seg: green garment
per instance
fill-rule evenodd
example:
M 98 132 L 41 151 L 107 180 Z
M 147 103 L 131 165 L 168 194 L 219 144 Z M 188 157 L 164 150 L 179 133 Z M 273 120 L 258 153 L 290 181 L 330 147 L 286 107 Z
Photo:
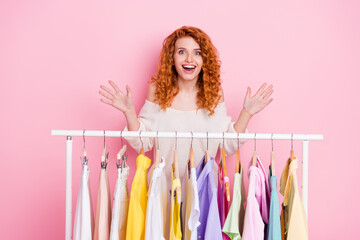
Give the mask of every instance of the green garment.
M 233 198 L 231 206 L 224 224 L 222 231 L 226 234 L 233 240 L 241 240 L 241 233 L 243 230 L 244 217 L 245 213 L 244 204 L 246 197 L 245 189 L 244 184 L 242 167 L 240 165 L 240 173 L 235 173 L 234 177 Z

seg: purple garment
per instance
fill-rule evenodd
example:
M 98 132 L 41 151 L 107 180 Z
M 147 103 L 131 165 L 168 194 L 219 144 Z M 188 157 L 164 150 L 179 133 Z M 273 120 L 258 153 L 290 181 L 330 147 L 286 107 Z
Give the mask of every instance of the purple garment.
M 204 160 L 204 156 L 196 169 L 197 181 L 198 192 L 199 198 L 200 216 L 199 220 L 200 224 L 197 229 L 197 239 L 216 240 L 222 239 L 222 234 L 219 215 L 217 199 L 217 189 L 213 173 L 214 158 L 212 157 L 203 168 Z
M 221 226 L 221 230 L 223 227 L 230 208 L 230 202 L 227 201 L 226 192 L 226 188 L 225 184 L 224 173 L 221 165 L 219 165 L 218 180 L 218 192 L 217 196 L 219 213 L 220 220 Z M 229 236 L 222 232 L 222 239 L 225 240 L 230 240 Z

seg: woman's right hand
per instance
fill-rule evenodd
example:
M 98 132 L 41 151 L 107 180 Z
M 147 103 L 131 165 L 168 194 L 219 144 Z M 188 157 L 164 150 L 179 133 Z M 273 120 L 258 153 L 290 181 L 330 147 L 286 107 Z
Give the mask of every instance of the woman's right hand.
M 122 92 L 120 90 L 116 84 L 113 81 L 109 80 L 109 84 L 113 87 L 114 91 L 107 87 L 102 85 L 99 87 L 105 91 L 101 91 L 100 89 L 99 93 L 107 99 L 101 99 L 101 101 L 107 104 L 112 106 L 121 111 L 125 114 L 130 110 L 134 109 L 131 90 L 129 86 L 126 86 L 127 93 L 126 95 Z

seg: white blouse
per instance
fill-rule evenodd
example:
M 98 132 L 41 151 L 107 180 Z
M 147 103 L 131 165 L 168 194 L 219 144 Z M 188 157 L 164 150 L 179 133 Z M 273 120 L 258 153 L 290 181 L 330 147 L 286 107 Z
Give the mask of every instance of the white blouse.
M 164 157 L 159 165 L 152 173 L 150 184 L 148 192 L 148 199 L 146 213 L 146 221 L 145 240 L 165 240 L 164 236 L 168 236 L 168 232 L 167 223 L 169 220 L 167 216 L 167 211 L 168 191 L 167 182 L 164 175 L 163 170 L 165 163 Z
M 200 210 L 197 183 L 196 169 L 191 167 L 190 172 L 186 170 L 185 184 L 182 185 L 186 186 L 185 207 L 185 222 L 183 231 L 184 239 L 197 240 L 197 228 L 200 224 L 199 220 L 200 216 Z
M 110 240 L 117 240 L 126 238 L 126 227 L 129 203 L 129 196 L 128 191 L 127 180 L 129 173 L 129 168 L 130 167 L 126 166 L 122 168 L 118 168 L 118 176 L 115 188 L 113 200 L 113 205 L 111 225 L 110 236 Z
M 90 171 L 87 165 L 83 165 L 78 194 L 77 200 L 77 204 L 75 214 L 74 227 L 74 231 L 73 236 L 74 240 L 91 240 L 93 236 L 94 226 L 94 221 L 92 205 L 90 194 L 89 175 Z

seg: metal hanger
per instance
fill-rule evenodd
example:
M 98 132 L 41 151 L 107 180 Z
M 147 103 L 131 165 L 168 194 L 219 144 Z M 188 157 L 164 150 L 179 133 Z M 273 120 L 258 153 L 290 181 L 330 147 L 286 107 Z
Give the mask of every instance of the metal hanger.
M 190 155 L 188 163 L 189 168 L 194 168 L 194 159 L 192 158 L 194 158 L 193 154 L 194 156 L 193 149 L 193 133 L 191 130 L 191 140 L 190 151 Z
M 140 154 L 144 154 L 144 150 L 143 143 L 141 136 L 141 132 L 143 131 L 140 131 L 139 134 L 141 145 L 141 147 Z
M 160 154 L 159 143 L 158 134 L 158 130 L 157 133 L 156 140 L 157 144 L 156 142 L 155 158 L 155 168 L 157 168 L 159 166 L 160 162 L 160 157 L 161 159 Z
M 121 172 L 122 170 L 122 168 L 126 166 L 127 153 L 126 152 L 127 146 L 123 144 L 123 139 L 122 132 L 123 134 L 122 130 L 120 133 L 121 141 L 121 148 L 117 155 L 117 164 L 116 162 L 117 168 L 121 168 Z M 123 161 L 120 161 L 121 160 Z
M 83 147 L 83 157 L 80 157 L 82 164 L 82 165 L 86 165 L 88 164 L 87 151 L 86 153 L 85 142 L 85 131 L 86 131 L 84 128 L 83 133 L 83 144 L 84 142 Z
M 290 158 L 292 162 L 295 158 L 293 147 L 293 134 L 291 134 L 291 147 Z
M 175 179 L 179 179 L 179 173 L 178 164 L 178 160 L 177 143 L 177 132 L 175 131 L 176 136 L 175 137 L 175 145 L 174 154 L 173 167 L 174 171 Z M 177 202 L 180 203 L 181 203 L 181 189 L 182 188 L 178 187 L 175 189 L 176 193 Z
M 109 155 L 108 151 L 106 154 L 107 148 L 106 142 L 105 138 L 106 132 L 104 129 L 104 148 L 102 153 L 101 162 L 101 166 L 102 168 L 106 168 L 107 164 L 107 160 Z
M 256 134 L 255 132 L 254 139 L 254 148 L 252 162 L 252 166 L 256 166 L 257 164 L 257 160 L 256 145 Z
M 207 136 L 206 138 L 207 142 L 207 147 L 205 153 L 205 162 L 206 164 L 209 160 L 210 162 L 210 154 L 208 148 L 208 143 L 209 141 L 208 136 L 208 132 L 206 132 Z
M 275 177 L 275 158 L 274 151 L 273 138 L 273 134 L 272 132 L 271 138 L 272 150 L 270 158 L 270 162 L 271 176 L 273 176 L 274 175 Z
M 223 144 L 221 150 L 221 160 L 224 176 L 225 185 L 227 201 L 230 202 L 230 196 L 229 183 L 229 179 L 227 175 L 226 163 L 225 146 L 225 134 L 223 131 Z
M 237 138 L 238 147 L 236 153 L 236 160 L 235 173 L 239 173 L 240 171 L 240 164 L 241 166 L 240 159 L 240 155 L 239 151 L 240 147 L 239 136 L 239 132 Z

